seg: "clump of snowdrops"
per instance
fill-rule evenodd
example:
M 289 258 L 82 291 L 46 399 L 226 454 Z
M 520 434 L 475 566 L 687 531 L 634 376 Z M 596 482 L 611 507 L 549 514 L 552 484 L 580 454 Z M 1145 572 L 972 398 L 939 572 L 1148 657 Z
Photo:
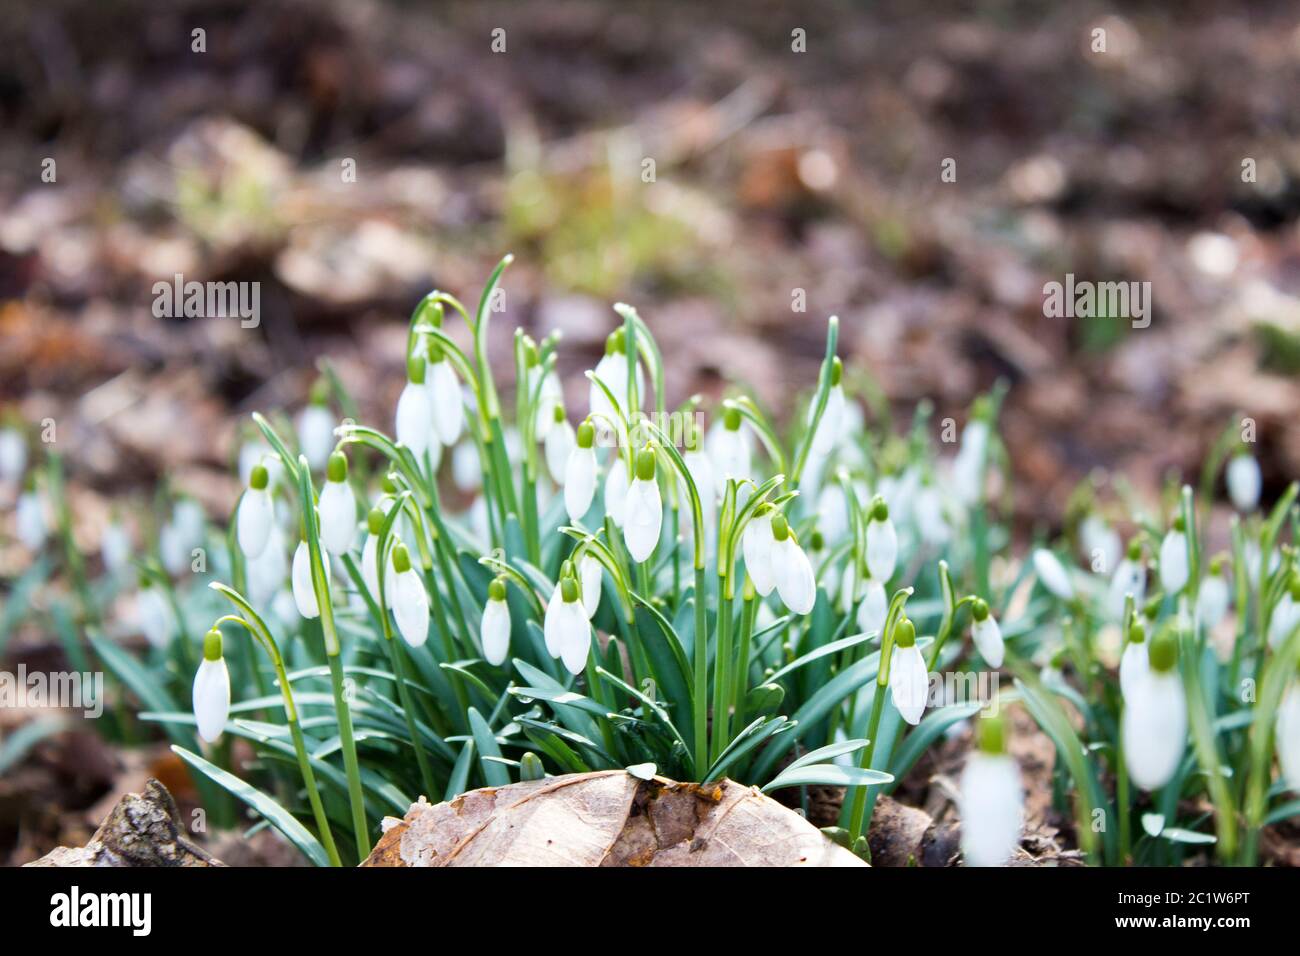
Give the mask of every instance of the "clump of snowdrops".
M 870 424 L 837 352 L 838 322 L 832 317 L 817 385 L 784 438 L 755 400 L 736 391 L 706 415 L 699 397 L 667 409 L 664 364 L 649 327 L 623 304 L 600 361 L 586 375 L 586 407 L 568 409 L 556 370 L 558 339 L 514 334 L 513 410 L 503 401 L 486 353 L 493 295 L 509 259 L 495 269 L 473 313 L 447 292 L 428 294 L 410 316 L 403 387 L 389 429 L 356 424 L 354 403 L 329 368 L 295 421 L 258 416 L 237 465 L 245 489 L 208 569 L 189 562 L 215 539 L 197 504 L 179 498 L 138 567 L 134 622 L 152 650 L 137 660 L 100 630 L 105 600 L 124 588 L 126 543 L 118 524 L 104 542 L 105 583 L 88 581 L 69 531 L 60 538 L 94 652 L 166 730 L 215 811 L 225 792 L 241 800 L 321 865 L 364 858 L 384 813 L 403 813 L 415 795 L 444 800 L 473 787 L 611 767 L 707 782 L 724 777 L 801 796 L 814 783 L 848 788 L 835 838 L 862 855 L 874 805 L 936 742 L 977 723 L 961 784 L 964 858 L 969 865 L 999 865 L 1015 854 L 1022 827 L 1022 785 L 1005 707 L 1020 702 L 1058 747 L 1053 796 L 1094 863 L 1175 863 L 1191 844 L 1209 843 L 1224 861 L 1254 862 L 1259 827 L 1300 811 L 1286 793 L 1300 786 L 1300 574 L 1297 570 L 1295 485 L 1262 517 L 1257 465 L 1243 452 L 1227 462 L 1227 484 L 1237 509 L 1231 554 L 1204 557 L 1190 488 L 1153 516 L 1087 495 L 1066 539 L 1013 561 L 1006 528 L 1007 452 L 996 433 L 1000 388 L 975 401 L 953 458 L 938 454 L 926 403 L 900 433 L 879 403 Z M 45 547 L 43 494 L 30 477 L 18 501 L 17 528 L 31 551 Z M 983 695 L 944 693 L 937 675 L 992 676 Z M 7 480 L 22 481 L 25 443 L 0 434 Z M 257 759 L 234 766 L 229 738 L 245 738 Z M 464 352 L 444 326 L 464 321 L 474 344 Z M 45 469 L 48 496 L 62 502 L 57 460 Z M 1226 654 L 1213 636 L 1231 628 Z

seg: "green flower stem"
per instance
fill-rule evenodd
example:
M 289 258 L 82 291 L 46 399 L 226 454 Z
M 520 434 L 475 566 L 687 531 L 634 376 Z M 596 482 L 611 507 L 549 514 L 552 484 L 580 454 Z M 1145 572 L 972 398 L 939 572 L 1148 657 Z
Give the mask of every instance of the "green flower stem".
M 352 723 L 350 711 L 344 689 L 342 665 L 338 654 L 329 654 L 328 661 L 341 741 L 353 820 L 353 825 L 359 859 L 363 859 L 369 855 L 371 847 L 369 840 Z
M 415 723 L 413 702 L 404 672 L 403 657 L 405 653 L 405 645 L 393 639 L 392 629 L 388 624 L 387 615 L 384 615 L 384 635 L 404 716 L 425 793 L 430 802 L 439 803 L 442 797 L 441 791 L 435 782 L 425 749 L 420 737 Z
M 252 623 L 244 617 L 234 614 L 223 616 L 214 624 L 232 623 L 240 626 L 261 645 L 271 659 L 281 692 L 286 719 L 293 739 L 297 761 L 320 837 L 332 866 L 338 867 L 342 865 L 305 746 L 292 691 L 277 644 L 263 621 L 241 595 L 226 586 L 214 583 L 212 587 L 229 599 L 247 615 L 252 618 Z
M 1258 840 L 1267 806 L 1269 779 L 1273 761 L 1276 715 L 1289 683 L 1296 679 L 1297 665 L 1300 661 L 1300 625 L 1296 625 L 1268 661 L 1259 679 L 1260 694 L 1249 733 L 1250 765 L 1244 809 L 1245 820 L 1240 863 L 1246 866 L 1255 866 L 1258 858 Z M 1265 635 L 1261 635 L 1261 641 L 1267 643 Z M 1267 561 L 1266 555 L 1261 557 L 1262 563 Z
M 706 772 L 710 764 L 708 757 L 708 666 L 705 573 L 702 563 L 695 566 L 695 630 L 693 642 L 694 669 L 694 771 L 697 776 Z M 700 531 L 697 524 L 697 538 Z
M 73 582 L 81 608 L 83 621 L 89 626 L 99 626 L 100 620 L 90 589 L 82 556 L 75 543 L 72 522 L 72 515 L 65 489 L 62 459 L 56 452 L 49 455 L 48 481 L 51 496 L 54 500 L 60 539 L 63 546 L 66 565 Z
M 957 615 L 963 606 L 973 603 L 975 598 L 972 594 L 954 602 L 954 592 L 946 561 L 940 560 L 939 565 L 940 582 L 944 600 L 945 609 L 927 665 L 928 671 L 934 671 L 937 666 L 942 648 L 952 632 Z
M 837 347 L 839 325 L 837 316 L 832 316 L 828 321 L 828 330 L 825 357 L 820 370 L 818 389 L 813 400 L 814 411 L 791 472 L 791 483 L 797 487 L 808 458 L 818 426 L 824 413 L 831 387 L 832 369 Z
M 748 679 L 750 647 L 758 602 L 753 584 L 747 575 L 743 593 L 743 608 L 741 622 L 741 630 L 738 644 L 736 668 L 731 682 L 731 699 L 735 725 L 742 728 L 747 725 L 744 709 L 745 698 L 748 692 Z
M 1131 796 L 1130 783 L 1124 751 L 1122 734 L 1116 734 L 1116 798 L 1119 823 L 1120 859 L 1121 865 L 1128 866 L 1132 865 L 1131 824 Z
M 1220 757 L 1212 724 L 1213 720 L 1200 680 L 1201 646 L 1194 630 L 1189 630 L 1181 635 L 1183 673 L 1193 747 L 1207 780 L 1208 790 L 1215 809 L 1215 823 L 1217 835 L 1216 852 L 1226 864 L 1236 856 L 1237 824 L 1236 808 L 1226 775 L 1224 762 Z
M 714 664 L 715 679 L 714 683 L 711 760 L 716 761 L 729 742 L 729 702 L 731 647 L 731 600 L 725 591 L 720 577 L 717 625 L 717 633 Z
M 870 769 L 886 693 L 888 689 L 895 628 L 902 615 L 905 604 L 913 589 L 909 587 L 897 591 L 891 600 L 882 634 L 880 660 L 866 734 L 868 742 L 863 749 L 859 764 L 861 769 Z M 870 822 L 866 804 L 869 786 L 854 787 L 850 815 L 850 847 L 856 846 L 858 840 Z

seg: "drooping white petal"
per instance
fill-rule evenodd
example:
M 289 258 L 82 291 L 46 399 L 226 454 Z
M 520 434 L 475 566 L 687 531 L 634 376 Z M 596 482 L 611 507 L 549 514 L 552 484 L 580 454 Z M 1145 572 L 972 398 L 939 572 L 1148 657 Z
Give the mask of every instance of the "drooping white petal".
M 842 486 L 837 482 L 831 482 L 821 489 L 818 495 L 817 502 L 818 521 L 817 526 L 828 543 L 833 544 L 841 541 L 848 532 L 850 519 L 847 499 Z
M 397 441 L 407 446 L 420 460 L 431 442 L 433 425 L 429 400 L 425 386 L 408 381 L 399 397 L 395 415 L 395 429 Z
M 997 668 L 1002 665 L 1005 647 L 1000 627 L 993 615 L 989 614 L 983 621 L 976 621 L 972 627 L 972 638 L 982 657 L 992 668 Z
M 764 516 L 759 516 L 750 521 L 742 534 L 742 552 L 744 556 L 746 569 L 758 594 L 765 597 L 770 594 L 776 585 L 772 559 L 772 549 L 775 544 L 771 528 L 770 519 Z
M 563 404 L 563 393 L 558 376 L 552 368 L 544 378 L 540 389 L 537 410 L 536 434 L 539 439 L 544 440 L 547 436 L 555 423 L 555 409 Z
M 683 454 L 683 460 L 699 494 L 706 527 L 711 526 L 716 518 L 716 479 L 713 464 L 708 455 L 699 449 L 690 449 Z
M 857 611 L 857 624 L 860 633 L 881 633 L 887 616 L 888 606 L 887 596 L 883 584 L 874 578 L 867 580 L 863 599 Z
M 715 478 L 718 484 L 718 494 L 724 493 L 727 478 L 733 478 L 739 481 L 752 478 L 752 452 L 746 426 L 742 423 L 738 429 L 731 430 L 720 424 L 711 430 L 706 440 L 706 449 L 713 461 Z
M 557 485 L 565 483 L 568 462 L 572 453 L 576 448 L 575 431 L 568 421 L 556 423 L 549 431 L 544 441 L 545 460 L 552 479 Z
M 266 547 L 258 557 L 248 562 L 247 578 L 249 591 L 248 596 L 256 608 L 264 607 L 284 585 L 289 572 L 289 566 L 285 536 L 277 524 L 273 524 Z
M 1023 797 L 1018 766 L 1010 756 L 1003 754 L 990 754 L 975 750 L 968 757 L 960 782 L 961 843 L 965 866 L 999 866 L 1006 863 L 1018 847 L 1021 833 Z
M 944 512 L 942 495 L 933 487 L 928 485 L 922 487 L 917 494 L 914 506 L 914 515 L 917 527 L 922 539 L 927 545 L 936 546 L 944 544 L 949 540 L 950 532 Z
M 1283 776 L 1288 786 L 1293 792 L 1300 793 L 1300 684 L 1293 682 L 1288 689 L 1278 710 L 1276 729 L 1276 747 Z
M 367 535 L 362 552 L 362 576 L 368 590 L 375 601 L 379 604 L 379 590 L 377 554 L 378 538 L 374 535 Z M 391 547 L 393 542 L 390 536 L 384 584 L 385 596 L 384 605 L 391 608 L 393 601 L 393 583 L 397 573 L 394 566 Z
M 1198 593 L 1197 604 L 1197 615 L 1207 629 L 1213 629 L 1220 623 L 1226 614 L 1230 597 L 1229 587 L 1225 579 L 1218 575 L 1210 575 L 1202 583 Z
M 588 552 L 581 559 L 578 564 L 578 570 L 581 586 L 583 607 L 588 619 L 592 618 L 598 608 L 602 591 L 603 566 L 597 558 Z
M 159 553 L 162 564 L 169 574 L 176 576 L 181 574 L 189 567 L 192 544 L 186 537 L 182 528 L 173 521 L 165 522 L 159 532 Z
M 1162 540 L 1159 557 L 1159 571 L 1162 587 L 1168 595 L 1178 594 L 1189 581 L 1189 572 L 1186 535 L 1172 528 Z
M 658 543 L 662 527 L 663 511 L 661 496 L 657 482 L 653 479 L 637 479 L 633 481 L 627 493 L 625 505 L 624 540 L 633 561 L 642 562 L 649 558 Z
M 1164 786 L 1176 772 L 1187 744 L 1187 715 L 1183 685 L 1176 671 L 1164 672 L 1151 670 L 1139 681 L 1126 698 L 1122 720 L 1122 732 L 1125 757 L 1130 777 L 1136 785 L 1147 791 L 1154 791 Z
M 835 385 L 828 391 L 826 404 L 813 441 L 812 451 L 820 455 L 827 455 L 832 451 L 841 432 L 841 426 L 845 405 L 845 397 L 841 385 Z M 815 405 L 810 411 L 810 419 L 815 410 Z
M 561 583 L 557 583 L 546 606 L 544 617 L 543 628 L 546 649 L 553 659 L 560 657 L 564 642 L 563 628 L 564 616 L 562 610 L 564 605 Z
M 581 673 L 586 665 L 591 642 L 590 625 L 580 600 L 572 602 L 561 602 L 560 617 L 560 655 L 564 665 L 570 673 L 576 675 Z
M 213 660 L 204 659 L 200 664 L 193 683 L 192 701 L 199 737 L 210 743 L 216 742 L 220 738 L 228 717 L 231 697 L 229 675 L 224 658 Z
M 1074 590 L 1068 572 L 1053 552 L 1041 548 L 1034 551 L 1032 559 L 1037 576 L 1046 589 L 1062 600 L 1073 600 Z
M 597 465 L 594 448 L 581 448 L 576 446 L 571 451 L 566 465 L 563 484 L 566 511 L 572 521 L 577 521 L 583 517 L 591 507 L 595 492 L 597 477 Z
M 983 491 L 983 477 L 989 433 L 988 425 L 979 418 L 968 423 L 962 434 L 961 446 L 953 462 L 953 487 L 959 501 L 968 506 L 974 505 L 982 499 Z
M 320 470 L 324 468 L 334 447 L 335 441 L 333 433 L 335 423 L 333 417 L 327 408 L 321 405 L 312 404 L 304 408 L 297 419 L 297 428 L 299 443 L 302 453 L 307 457 L 310 467 L 314 470 Z
M 886 583 L 894 572 L 898 553 L 898 539 L 892 520 L 886 519 L 882 521 L 873 520 L 868 523 L 866 534 L 866 564 L 871 577 Z
M 429 623 L 429 602 L 428 595 L 418 574 L 412 567 L 395 575 L 392 606 L 398 629 L 406 643 L 413 648 L 422 646 L 427 638 Z
M 319 608 L 314 590 L 311 570 L 310 551 L 306 541 L 300 541 L 294 554 L 291 571 L 292 591 L 300 614 L 306 619 L 313 619 L 319 616 Z M 323 568 L 326 582 L 330 582 L 331 574 L 330 563 L 323 554 Z
M 428 365 L 426 383 L 427 393 L 433 421 L 440 443 L 452 447 L 460 438 L 464 424 L 464 410 L 459 382 L 450 362 L 446 358 Z
M 604 487 L 604 500 L 605 510 L 616 526 L 623 527 L 629 486 L 627 466 L 622 456 L 615 456 L 609 468 Z
M 1234 505 L 1239 511 L 1248 512 L 1255 510 L 1258 506 L 1262 483 L 1261 472 L 1257 461 L 1253 456 L 1245 453 L 1234 456 L 1229 462 L 1226 472 L 1226 482 L 1229 493 Z
M 119 522 L 112 522 L 104 531 L 101 541 L 101 557 L 107 572 L 112 575 L 120 574 L 126 567 L 130 557 L 131 547 L 131 540 L 125 528 Z
M 327 481 L 319 499 L 320 533 L 322 542 L 326 550 L 332 554 L 341 556 L 350 550 L 355 539 L 357 530 L 357 515 L 355 495 L 348 481 Z
M 1149 649 L 1147 643 L 1129 641 L 1124 647 L 1119 666 L 1119 677 L 1122 695 L 1126 701 L 1132 699 L 1149 673 Z
M 15 485 L 20 482 L 26 469 L 27 457 L 27 446 L 21 432 L 14 428 L 2 428 L 0 432 L 0 483 Z
M 1145 566 L 1139 561 L 1134 561 L 1126 558 L 1119 561 L 1109 587 L 1107 597 L 1107 609 L 1112 620 L 1118 621 L 1123 615 L 1127 595 L 1132 593 L 1136 606 L 1141 606 L 1145 598 L 1146 578 Z
M 15 521 L 17 538 L 27 550 L 35 552 L 41 548 L 45 541 L 48 530 L 42 500 L 37 492 L 26 492 L 19 496 L 15 508 Z
M 1268 638 L 1270 646 L 1276 648 L 1285 640 L 1300 621 L 1300 604 L 1293 599 L 1290 591 L 1286 591 L 1274 607 L 1268 629 Z
M 865 591 L 858 580 L 857 562 L 850 556 L 844 567 L 842 576 L 836 581 L 835 568 L 829 566 L 823 573 L 822 586 L 828 593 L 835 593 L 837 597 L 836 605 L 840 613 L 847 615 L 853 611 Z M 838 591 L 833 590 L 838 583 Z
M 457 445 L 453 451 L 451 469 L 453 481 L 458 489 L 467 493 L 477 490 L 482 484 L 482 472 L 477 448 L 473 441 L 466 441 Z
M 816 583 L 812 567 L 804 551 L 790 534 L 783 540 L 774 542 L 771 554 L 771 563 L 776 588 L 783 603 L 795 614 L 807 614 L 812 611 L 816 598 Z
M 893 651 L 893 661 L 890 667 L 889 684 L 893 703 L 906 722 L 915 726 L 920 720 L 926 707 L 929 683 L 925 662 L 919 648 L 914 644 L 908 647 L 895 647 Z
M 486 603 L 482 617 L 480 636 L 485 659 L 494 666 L 499 666 L 506 660 L 509 649 L 511 622 L 507 601 L 490 599 Z
M 174 632 L 174 617 L 170 606 L 165 597 L 157 587 L 150 586 L 141 590 L 136 597 L 135 615 L 137 625 L 153 648 L 164 648 L 169 644 Z
M 265 550 L 274 520 L 274 503 L 268 488 L 258 490 L 250 487 L 245 492 L 240 500 L 237 518 L 237 539 L 241 550 L 248 559 L 257 558 Z
M 1122 552 L 1122 543 L 1118 532 L 1107 524 L 1102 518 L 1094 513 L 1090 513 L 1080 524 L 1079 535 L 1084 558 L 1095 573 L 1108 574 L 1116 567 Z

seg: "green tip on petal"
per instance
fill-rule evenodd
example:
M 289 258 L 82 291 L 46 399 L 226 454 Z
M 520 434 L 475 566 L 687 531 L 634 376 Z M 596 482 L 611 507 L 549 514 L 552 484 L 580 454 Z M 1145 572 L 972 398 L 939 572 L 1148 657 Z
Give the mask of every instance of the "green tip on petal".
M 590 421 L 584 420 L 579 426 L 577 430 L 577 443 L 578 447 L 588 449 L 592 447 L 594 443 L 594 427 Z
M 258 464 L 253 467 L 250 476 L 249 486 L 254 490 L 263 490 L 267 488 L 269 481 L 269 473 L 267 468 L 263 464 Z
M 907 618 L 903 617 L 898 622 L 895 628 L 895 641 L 900 648 L 905 648 L 914 646 L 916 641 L 916 633 L 914 624 Z
M 637 453 L 635 467 L 636 478 L 645 481 L 654 480 L 656 456 L 654 451 L 648 447 Z
M 407 377 L 410 382 L 417 385 L 424 384 L 425 380 L 426 363 L 424 359 L 418 355 L 413 355 L 408 359 L 407 366 Z
M 1164 628 L 1150 641 L 1148 653 L 1150 665 L 1153 671 L 1167 672 L 1173 669 L 1177 661 L 1177 640 L 1172 628 Z
M 565 410 L 562 404 L 557 403 L 554 407 L 553 412 L 553 421 L 557 424 L 564 422 L 566 415 Z
M 507 592 L 505 579 L 502 575 L 490 581 L 488 593 L 490 599 L 496 601 L 505 601 Z
M 778 512 L 771 519 L 771 527 L 773 538 L 777 541 L 784 541 L 790 534 L 788 523 L 784 515 Z
M 577 601 L 578 597 L 578 588 L 576 580 L 572 577 L 568 577 L 563 580 L 561 584 L 562 599 L 567 603 L 572 603 Z
M 841 359 L 837 356 L 832 358 L 831 373 L 831 386 L 837 386 L 841 383 L 843 371 L 843 365 Z
M 975 620 L 981 622 L 987 619 L 990 613 L 988 603 L 983 599 L 977 597 L 972 603 L 972 614 Z
M 204 638 L 203 651 L 205 660 L 212 661 L 217 661 L 221 659 L 223 654 L 223 638 L 220 630 L 214 627 L 207 632 Z
M 409 553 L 405 545 L 399 544 L 393 550 L 392 558 L 394 570 L 400 574 L 405 572 L 411 569 L 411 562 Z
M 888 520 L 889 516 L 889 511 L 888 506 L 883 497 L 877 495 L 873 501 L 871 511 L 871 520 L 882 522 Z
M 345 455 L 340 451 L 335 451 L 329 457 L 326 471 L 328 481 L 338 483 L 346 480 L 348 472 L 348 463 Z
M 383 527 L 385 520 L 385 515 L 380 509 L 376 508 L 370 510 L 367 516 L 367 527 L 370 535 L 375 536 L 379 535 Z
M 999 755 L 1005 753 L 1005 725 L 1002 717 L 985 710 L 978 721 L 978 739 L 981 752 L 992 755 Z
M 1135 618 L 1130 624 L 1128 631 L 1128 640 L 1132 643 L 1143 643 L 1146 638 L 1146 630 L 1143 624 Z
M 724 427 L 729 431 L 736 431 L 740 428 L 741 422 L 741 413 L 735 406 L 725 406 L 723 413 L 723 419 Z

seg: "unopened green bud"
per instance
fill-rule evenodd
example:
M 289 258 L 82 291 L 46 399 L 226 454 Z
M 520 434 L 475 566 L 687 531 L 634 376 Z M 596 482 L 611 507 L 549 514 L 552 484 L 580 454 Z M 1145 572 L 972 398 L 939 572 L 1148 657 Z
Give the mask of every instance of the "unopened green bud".
M 372 508 L 367 515 L 367 526 L 369 534 L 373 536 L 377 536 L 381 533 L 386 517 L 384 513 L 378 508 Z
M 830 381 L 832 386 L 836 386 L 841 383 L 843 371 L 843 364 L 839 357 L 835 356 L 832 360 Z
M 731 406 L 725 406 L 723 413 L 723 421 L 725 429 L 729 431 L 736 431 L 740 428 L 741 422 L 741 414 L 738 408 Z
M 987 619 L 990 613 L 988 603 L 983 599 L 977 597 L 972 603 L 971 608 L 974 619 L 981 622 Z
M 220 630 L 215 627 L 207 632 L 204 638 L 204 660 L 217 661 L 221 659 L 223 655 L 223 637 Z
M 256 464 L 251 471 L 249 484 L 250 488 L 260 491 L 267 488 L 269 481 L 269 473 L 267 468 L 261 464 Z
M 594 427 L 590 421 L 585 420 L 578 426 L 576 438 L 578 447 L 588 449 L 592 447 L 594 443 Z
M 418 355 L 413 355 L 408 358 L 407 367 L 407 375 L 408 379 L 411 383 L 419 385 L 425 382 L 426 363 L 424 359 Z
M 882 522 L 889 519 L 889 511 L 888 506 L 883 497 L 877 495 L 873 500 L 870 516 L 871 520 Z
M 490 599 L 496 601 L 505 601 L 507 592 L 506 583 L 504 576 L 500 576 L 490 581 L 488 592 Z
M 348 463 L 345 455 L 340 451 L 335 451 L 329 456 L 327 467 L 327 480 L 336 483 L 345 481 L 348 473 Z
M 646 448 L 637 453 L 635 467 L 636 478 L 645 481 L 653 480 L 655 475 L 656 454 L 652 449 Z
M 535 752 L 527 751 L 520 759 L 520 781 L 540 780 L 544 778 L 545 774 L 543 763 Z
M 905 648 L 914 646 L 916 641 L 916 633 L 914 624 L 906 617 L 902 617 L 897 623 L 895 627 L 895 641 L 900 648 Z
M 403 573 L 411 569 L 411 562 L 409 553 L 405 545 L 399 544 L 393 550 L 392 558 L 394 570 L 399 574 Z
M 1150 666 L 1153 671 L 1167 672 L 1173 669 L 1176 664 L 1178 651 L 1176 636 L 1171 628 L 1165 628 L 1152 638 L 1149 644 L 1148 654 Z
M 578 588 L 576 580 L 570 576 L 562 580 L 561 586 L 562 598 L 567 603 L 572 603 L 578 600 Z

